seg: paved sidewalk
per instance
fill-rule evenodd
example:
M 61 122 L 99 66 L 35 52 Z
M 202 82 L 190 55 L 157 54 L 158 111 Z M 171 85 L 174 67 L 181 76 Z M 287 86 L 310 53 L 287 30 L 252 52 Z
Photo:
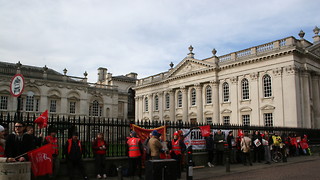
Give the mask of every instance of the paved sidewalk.
M 241 164 L 231 164 L 230 167 L 230 172 L 226 172 L 226 167 L 224 166 L 216 166 L 211 168 L 206 166 L 207 167 L 201 167 L 197 168 L 197 166 L 193 171 L 193 180 L 212 179 L 230 174 L 234 174 L 239 173 L 261 169 L 268 167 L 284 166 L 290 164 L 301 162 L 313 161 L 316 160 L 320 159 L 320 158 L 319 154 L 314 154 L 311 156 L 305 156 L 289 157 L 287 162 L 285 163 L 282 162 L 278 163 L 273 163 L 269 165 L 264 163 L 253 163 L 253 166 L 245 166 Z M 182 172 L 182 175 L 181 180 L 186 180 L 186 172 Z M 111 180 L 117 180 L 120 178 L 116 177 L 109 177 L 106 179 Z M 129 180 L 132 178 L 127 177 L 123 177 L 123 180 Z M 64 178 L 60 177 L 59 180 L 66 180 L 69 178 L 65 177 Z M 95 180 L 97 179 L 91 177 L 90 180 Z M 138 180 L 138 177 L 135 177 L 135 180 Z M 144 175 L 143 178 L 144 180 Z

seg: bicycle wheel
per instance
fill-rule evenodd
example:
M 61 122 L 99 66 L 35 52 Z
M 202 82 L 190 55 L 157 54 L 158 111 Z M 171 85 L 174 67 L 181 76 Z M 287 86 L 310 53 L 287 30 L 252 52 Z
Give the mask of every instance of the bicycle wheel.
M 281 153 L 278 151 L 277 151 L 273 153 L 272 156 L 272 160 L 277 163 L 277 162 L 281 162 L 283 157 L 282 153 Z

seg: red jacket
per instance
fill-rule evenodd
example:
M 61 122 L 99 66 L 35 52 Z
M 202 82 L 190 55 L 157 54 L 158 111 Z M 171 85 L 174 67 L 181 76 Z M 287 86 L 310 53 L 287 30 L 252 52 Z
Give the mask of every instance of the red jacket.
M 106 154 L 106 150 L 107 150 L 108 146 L 108 145 L 105 140 L 98 138 L 93 142 L 93 144 L 92 148 L 93 148 L 95 154 L 102 154 L 100 155 Z M 100 149 L 100 147 L 101 147 L 104 146 L 107 148 L 105 149 Z
M 127 143 L 129 147 L 129 157 L 137 157 L 141 156 L 141 153 L 139 145 L 141 142 L 139 138 L 131 137 L 133 138 L 130 138 L 127 142 Z
M 53 148 L 53 154 L 58 155 L 59 152 L 58 139 L 57 137 L 46 136 L 48 137 L 45 137 L 45 141 L 48 143 L 54 145 L 52 146 Z

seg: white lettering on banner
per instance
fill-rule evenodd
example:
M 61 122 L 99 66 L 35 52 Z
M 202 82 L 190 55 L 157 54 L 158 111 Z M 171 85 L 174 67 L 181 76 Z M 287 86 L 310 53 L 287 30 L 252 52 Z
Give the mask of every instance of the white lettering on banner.
M 189 147 L 191 145 L 194 150 L 202 150 L 206 149 L 206 143 L 204 138 L 201 133 L 200 129 L 193 129 L 189 135 L 184 138 L 184 142 L 187 147 Z M 225 141 L 230 130 L 220 130 L 223 132 L 221 133 L 225 135 Z M 191 130 L 187 129 L 182 129 L 180 130 L 184 133 L 182 134 L 186 134 Z M 216 129 L 212 129 L 210 130 L 214 135 L 218 130 Z
M 38 153 L 36 157 L 36 162 L 42 162 L 48 160 L 51 162 L 51 158 L 48 157 L 48 154 L 44 153 Z

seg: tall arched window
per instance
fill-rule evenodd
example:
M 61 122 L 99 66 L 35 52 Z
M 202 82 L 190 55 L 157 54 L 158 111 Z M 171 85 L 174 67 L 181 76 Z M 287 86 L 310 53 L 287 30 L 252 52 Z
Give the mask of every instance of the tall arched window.
M 191 91 L 191 105 L 194 106 L 196 105 L 196 92 L 195 88 L 192 88 Z
M 206 88 L 206 104 L 211 104 L 212 102 L 212 90 L 210 85 L 209 84 Z
M 34 93 L 32 91 L 28 91 L 30 92 L 27 92 L 26 101 L 26 111 L 33 111 L 34 109 Z
M 159 100 L 158 95 L 155 95 L 154 100 L 155 104 L 154 105 L 154 110 L 157 111 L 159 110 Z
M 242 89 L 242 99 L 244 100 L 248 100 L 250 98 L 249 95 L 249 83 L 247 79 L 245 78 L 244 78 L 241 83 Z
M 182 93 L 180 90 L 177 95 L 177 105 L 178 107 L 182 107 Z
M 145 111 L 148 112 L 148 97 L 145 97 Z
M 90 106 L 89 113 L 90 116 L 102 116 L 102 107 L 97 100 L 94 100 Z
M 169 109 L 170 107 L 170 95 L 167 93 L 165 96 L 165 103 L 166 109 Z
M 223 93 L 223 102 L 229 102 L 229 85 L 226 81 L 225 83 L 223 83 L 222 87 L 223 91 L 222 95 Z
M 267 74 L 263 76 L 263 83 L 264 97 L 270 97 L 272 96 L 272 92 L 271 77 Z

